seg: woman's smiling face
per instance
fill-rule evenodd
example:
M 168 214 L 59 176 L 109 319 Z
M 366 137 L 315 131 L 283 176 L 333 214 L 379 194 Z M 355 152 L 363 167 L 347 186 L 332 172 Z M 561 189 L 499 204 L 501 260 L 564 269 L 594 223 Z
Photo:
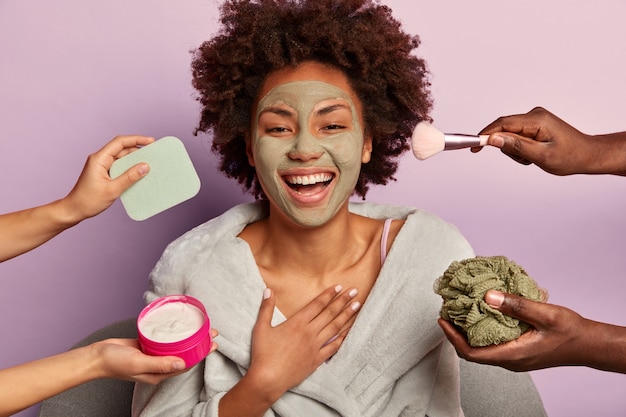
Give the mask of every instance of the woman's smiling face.
M 371 150 L 371 138 L 364 138 L 361 104 L 350 86 L 347 78 L 341 71 L 316 62 L 306 62 L 294 68 L 289 67 L 272 73 L 266 78 L 253 113 L 252 128 L 252 137 L 247 144 L 248 159 L 255 168 L 262 187 L 272 206 L 275 206 L 296 224 L 307 227 L 319 226 L 331 219 L 346 202 L 352 193 L 359 177 L 361 164 L 369 161 Z

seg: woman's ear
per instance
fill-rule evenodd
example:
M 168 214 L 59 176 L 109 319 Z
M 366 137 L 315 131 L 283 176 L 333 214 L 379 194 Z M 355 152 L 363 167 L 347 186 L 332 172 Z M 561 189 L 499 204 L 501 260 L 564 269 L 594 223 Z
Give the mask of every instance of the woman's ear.
M 248 160 L 249 164 L 253 167 L 255 166 L 254 157 L 252 149 L 252 138 L 251 140 L 250 135 L 249 133 L 245 135 L 246 153 Z
M 362 163 L 368 163 L 371 159 L 372 148 L 373 140 L 372 136 L 368 134 L 369 135 L 366 135 L 364 139 L 364 143 L 362 153 Z

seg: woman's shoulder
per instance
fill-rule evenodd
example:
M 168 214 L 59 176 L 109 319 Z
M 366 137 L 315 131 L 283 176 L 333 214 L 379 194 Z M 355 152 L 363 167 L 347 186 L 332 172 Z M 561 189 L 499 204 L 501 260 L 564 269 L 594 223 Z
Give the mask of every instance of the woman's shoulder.
M 224 239 L 235 239 L 240 232 L 249 224 L 257 221 L 265 216 L 266 209 L 262 203 L 258 202 L 252 203 L 245 203 L 237 205 L 229 209 L 220 215 L 209 220 L 199 225 L 188 231 L 170 243 L 167 247 L 166 252 L 174 251 L 179 252 L 182 250 L 190 252 L 194 252 L 205 251 L 208 247 L 215 246 Z
M 451 242 L 455 241 L 462 246 L 468 245 L 464 237 L 455 225 L 444 220 L 438 216 L 426 210 L 409 206 L 395 205 L 366 202 L 360 202 L 356 203 L 350 202 L 350 211 L 356 214 L 366 217 L 379 220 L 393 219 L 398 221 L 392 221 L 389 230 L 389 241 L 394 242 L 398 237 L 400 241 L 408 240 L 409 241 Z
M 429 221 L 435 223 L 447 224 L 446 222 L 436 215 L 428 211 L 416 207 L 399 205 L 385 204 L 366 202 L 351 202 L 349 207 L 351 212 L 370 218 L 383 220 L 387 219 L 406 220 L 411 219 L 412 222 L 421 221 Z

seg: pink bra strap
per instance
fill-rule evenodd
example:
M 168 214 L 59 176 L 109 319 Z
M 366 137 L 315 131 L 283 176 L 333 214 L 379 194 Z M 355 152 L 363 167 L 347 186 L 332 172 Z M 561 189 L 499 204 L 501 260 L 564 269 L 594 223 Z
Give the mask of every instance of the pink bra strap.
M 387 254 L 387 241 L 391 223 L 393 219 L 389 218 L 385 220 L 381 239 L 381 246 L 380 250 L 381 256 L 381 266 L 385 262 Z

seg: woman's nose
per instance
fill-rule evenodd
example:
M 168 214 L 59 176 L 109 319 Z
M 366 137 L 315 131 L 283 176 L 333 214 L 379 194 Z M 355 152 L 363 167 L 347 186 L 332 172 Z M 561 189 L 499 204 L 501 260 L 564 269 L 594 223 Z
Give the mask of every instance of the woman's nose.
M 292 147 L 288 154 L 289 158 L 306 161 L 319 158 L 324 152 L 319 140 L 308 132 L 304 132 L 300 131 L 294 138 Z

